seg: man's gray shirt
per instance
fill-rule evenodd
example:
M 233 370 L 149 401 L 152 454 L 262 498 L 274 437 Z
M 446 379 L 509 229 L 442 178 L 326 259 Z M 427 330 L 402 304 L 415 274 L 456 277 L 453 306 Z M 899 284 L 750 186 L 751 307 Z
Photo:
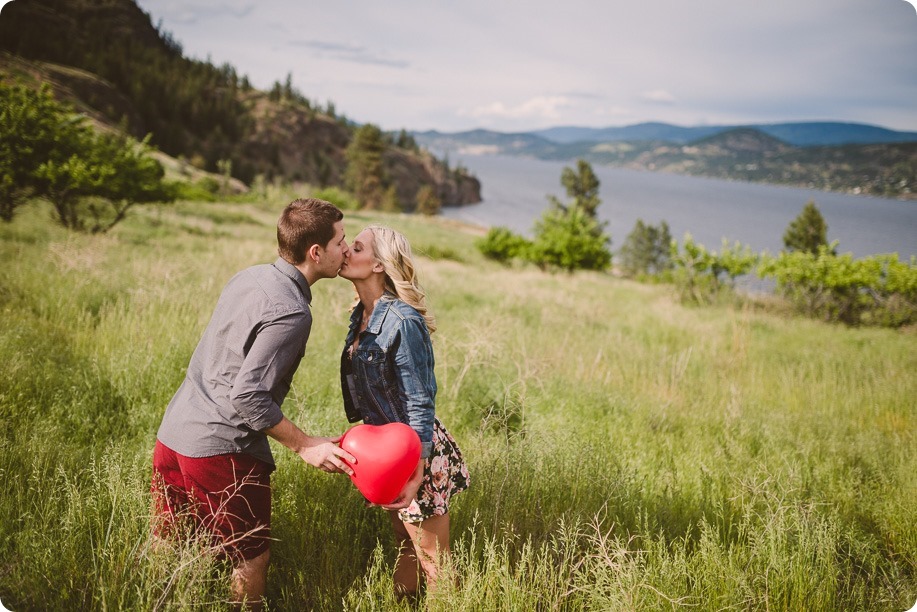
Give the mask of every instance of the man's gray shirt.
M 274 264 L 254 266 L 236 274 L 223 290 L 210 321 L 190 361 L 184 381 L 170 402 L 157 435 L 163 444 L 181 455 L 199 457 L 242 452 L 273 465 L 273 458 L 264 429 L 277 425 L 282 419 L 281 405 L 289 390 L 293 376 L 304 354 L 312 323 L 310 307 L 311 291 L 305 278 L 293 265 L 280 258 Z

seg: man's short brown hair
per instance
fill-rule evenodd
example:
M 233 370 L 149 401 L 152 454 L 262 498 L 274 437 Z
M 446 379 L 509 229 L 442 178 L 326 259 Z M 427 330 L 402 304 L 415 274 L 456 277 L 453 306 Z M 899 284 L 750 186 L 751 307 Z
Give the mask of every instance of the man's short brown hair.
M 314 198 L 301 198 L 293 201 L 284 209 L 278 222 L 277 229 L 278 252 L 281 257 L 295 266 L 305 261 L 308 250 L 315 244 L 325 248 L 335 235 L 334 224 L 343 219 L 342 211 L 329 202 Z

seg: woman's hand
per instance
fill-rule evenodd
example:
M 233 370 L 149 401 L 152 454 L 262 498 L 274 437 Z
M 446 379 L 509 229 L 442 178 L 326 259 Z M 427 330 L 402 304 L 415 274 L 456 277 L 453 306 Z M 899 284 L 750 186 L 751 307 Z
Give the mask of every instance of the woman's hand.
M 425 459 L 421 458 L 418 463 L 413 474 L 406 483 L 398 497 L 394 501 L 389 504 L 381 504 L 381 507 L 387 510 L 397 510 L 408 507 L 416 496 L 424 476 Z

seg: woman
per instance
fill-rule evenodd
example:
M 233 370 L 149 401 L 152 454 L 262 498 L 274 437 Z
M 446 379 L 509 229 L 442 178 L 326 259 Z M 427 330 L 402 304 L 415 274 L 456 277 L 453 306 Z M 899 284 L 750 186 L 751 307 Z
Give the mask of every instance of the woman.
M 389 513 L 399 549 L 394 575 L 395 591 L 400 596 L 414 596 L 418 590 L 421 569 L 429 591 L 434 589 L 442 560 L 450 554 L 448 509 L 451 496 L 467 488 L 469 480 L 467 467 L 454 440 L 435 416 L 436 383 L 434 373 L 434 359 L 430 335 L 435 329 L 435 320 L 425 304 L 425 295 L 417 281 L 410 245 L 400 232 L 380 226 L 370 226 L 357 235 L 351 246 L 350 254 L 339 274 L 353 283 L 359 299 L 351 314 L 350 327 L 342 357 L 342 388 L 348 419 L 378 425 L 396 421 L 406 423 L 416 431 L 422 443 L 422 454 L 414 473 L 396 500 L 384 507 Z

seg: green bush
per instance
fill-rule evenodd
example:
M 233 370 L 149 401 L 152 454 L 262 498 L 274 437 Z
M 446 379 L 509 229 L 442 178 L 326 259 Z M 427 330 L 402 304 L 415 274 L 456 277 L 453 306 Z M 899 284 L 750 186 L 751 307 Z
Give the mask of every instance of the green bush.
M 758 260 L 758 256 L 751 251 L 750 247 L 744 246 L 737 242 L 730 245 L 727 240 L 723 239 L 720 253 L 708 250 L 704 245 L 695 242 L 689 232 L 685 236 L 680 249 L 676 240 L 671 243 L 671 260 L 674 268 L 673 276 L 682 301 L 697 303 L 710 303 L 724 288 L 729 289 L 733 288 L 737 277 L 750 273 Z
M 176 200 L 214 202 L 218 200 L 217 194 L 219 190 L 219 185 L 217 181 L 210 177 L 206 177 L 194 182 L 179 182 L 174 185 Z
M 783 252 L 775 257 L 764 258 L 757 270 L 761 278 L 774 278 L 779 291 L 788 298 L 801 313 L 828 321 L 841 322 L 849 325 L 868 324 L 896 327 L 917 321 L 917 258 L 911 258 L 910 262 L 901 262 L 896 254 L 871 256 L 857 260 L 851 254 L 835 255 L 836 243 L 823 245 L 814 253 L 803 251 Z
M 74 115 L 69 107 L 55 101 L 46 87 L 36 92 L 20 86 L 9 86 L 0 82 L 0 182 L 0 217 L 10 222 L 15 209 L 31 197 L 46 197 L 54 206 L 58 221 L 70 229 L 104 232 L 122 220 L 130 207 L 137 203 L 173 200 L 175 190 L 163 181 L 164 169 L 149 153 L 148 136 L 141 144 L 122 134 L 97 133 L 82 116 Z
M 342 210 L 357 210 L 359 207 L 359 203 L 355 197 L 349 192 L 334 186 L 324 188 L 313 193 L 313 197 L 327 201 L 333 204 Z
M 516 258 L 524 258 L 531 243 L 523 237 L 516 234 L 506 227 L 492 227 L 483 238 L 477 240 L 475 244 L 479 251 L 487 258 L 503 263 L 507 263 Z
M 597 270 L 605 270 L 610 266 L 612 257 L 608 247 L 610 239 L 602 230 L 602 224 L 579 207 L 575 206 L 565 210 L 556 207 L 548 210 L 536 224 L 535 231 L 535 238 L 528 252 L 528 259 L 543 269 L 555 267 L 569 272 L 576 269 Z

